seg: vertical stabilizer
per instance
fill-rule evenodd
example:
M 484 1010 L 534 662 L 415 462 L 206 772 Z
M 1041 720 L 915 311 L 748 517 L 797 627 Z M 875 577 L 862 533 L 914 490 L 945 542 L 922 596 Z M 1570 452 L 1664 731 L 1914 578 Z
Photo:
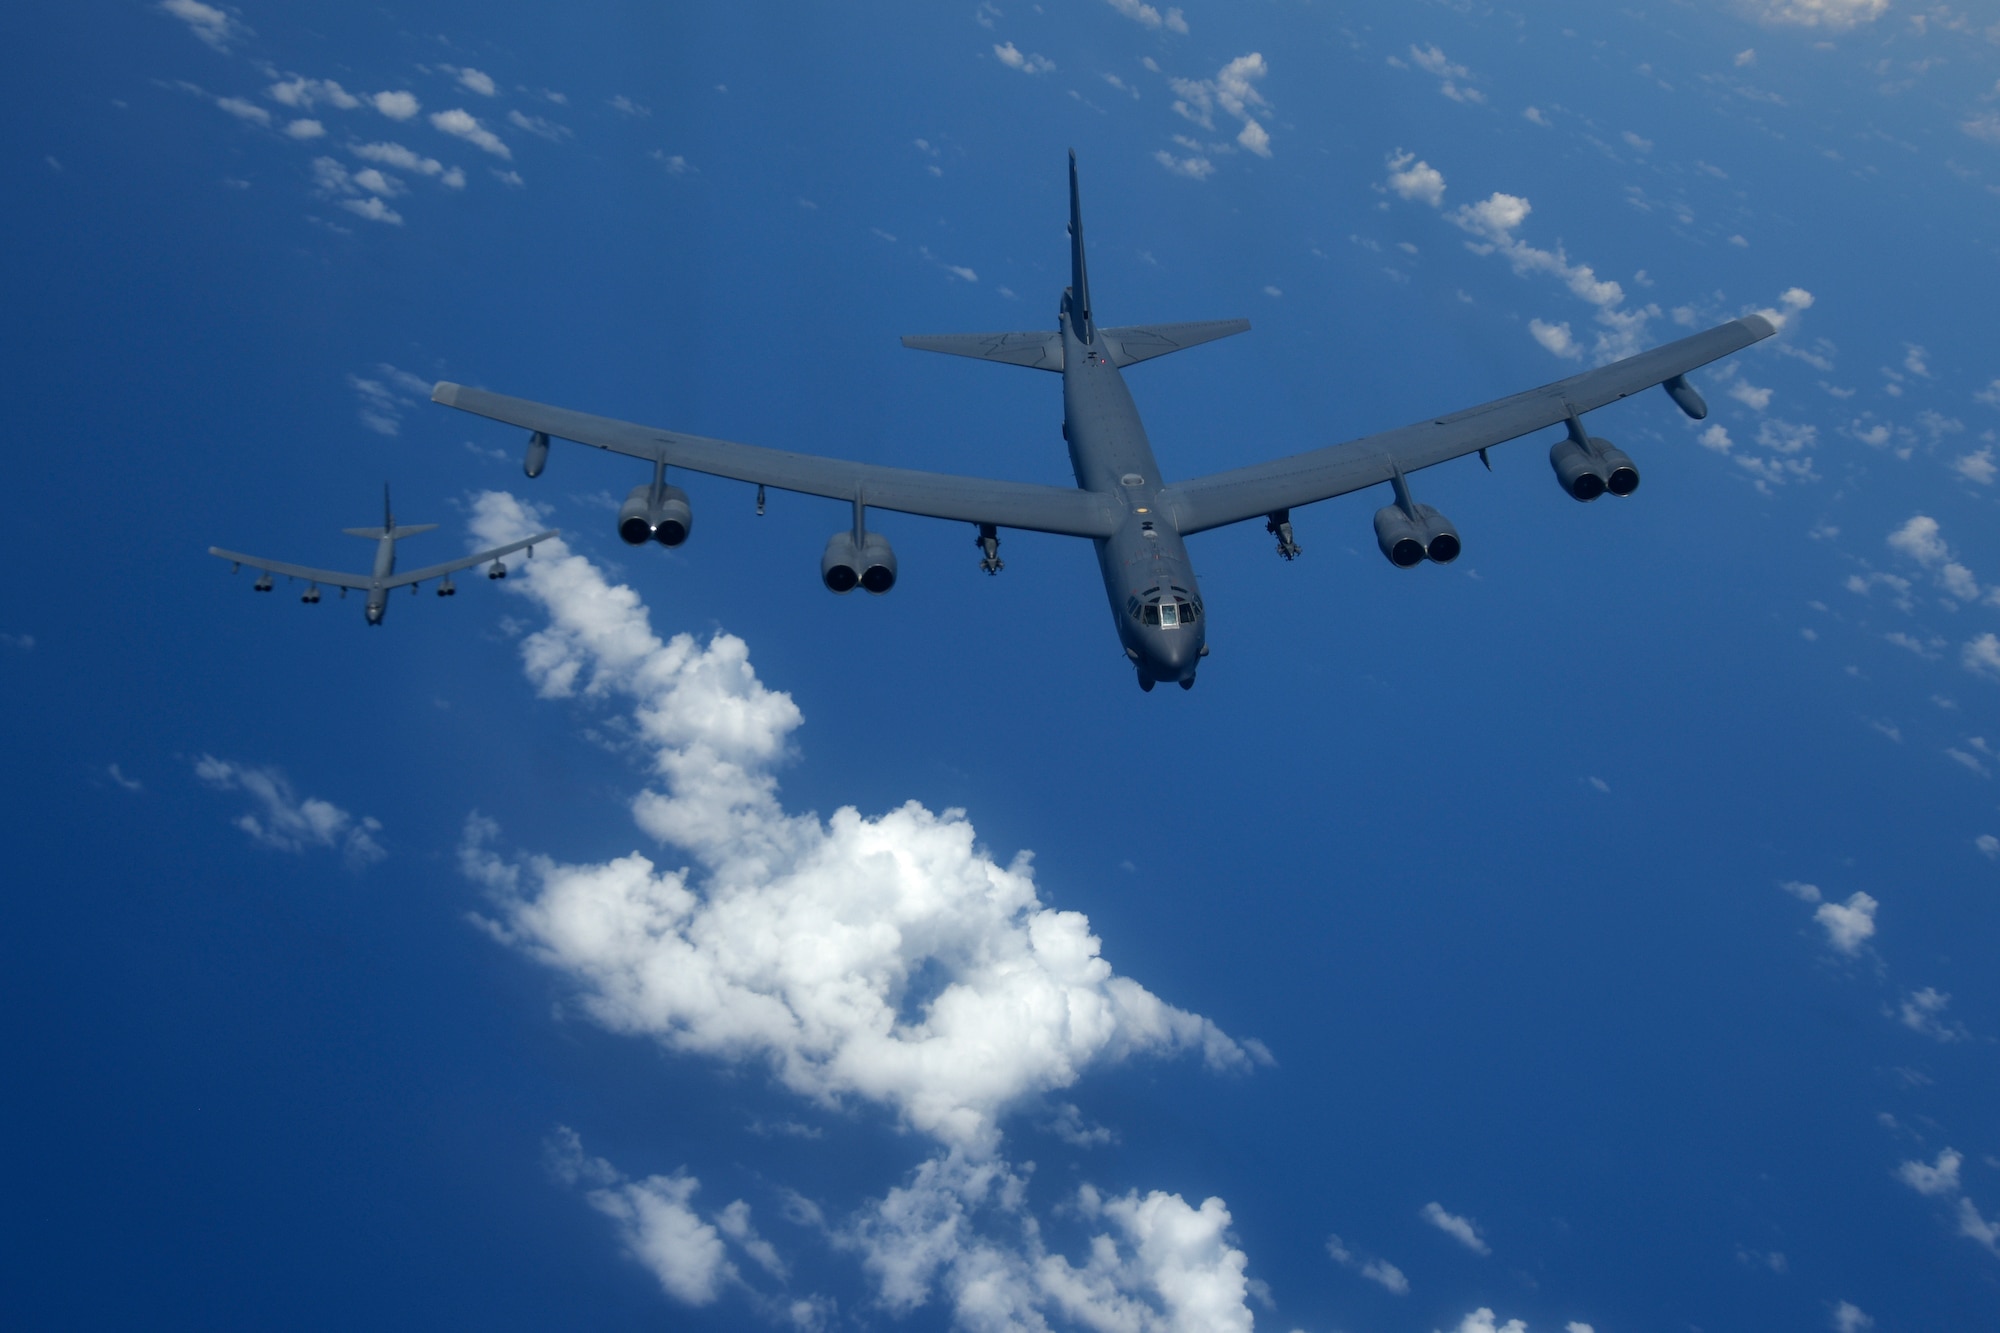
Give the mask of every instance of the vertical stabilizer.
M 1070 286 L 1069 313 L 1072 326 L 1079 339 L 1086 343 L 1093 342 L 1095 331 L 1091 308 L 1084 251 L 1084 240 L 1076 159 L 1073 148 L 1069 154 L 1070 233 L 1072 256 L 1072 280 Z

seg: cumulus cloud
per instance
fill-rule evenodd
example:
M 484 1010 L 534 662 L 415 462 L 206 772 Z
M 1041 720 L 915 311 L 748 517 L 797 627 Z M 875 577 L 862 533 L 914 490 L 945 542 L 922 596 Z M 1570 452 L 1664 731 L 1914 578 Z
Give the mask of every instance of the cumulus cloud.
M 1152 5 L 1143 3 L 1139 0 L 1107 0 L 1111 7 L 1124 16 L 1152 29 L 1162 29 L 1179 34 L 1186 34 L 1190 29 L 1180 8 L 1169 8 L 1163 14 Z
M 341 851 L 351 867 L 357 869 L 382 859 L 386 854 L 374 837 L 383 826 L 372 817 L 355 818 L 350 813 L 319 797 L 299 797 L 285 776 L 275 768 L 252 767 L 204 754 L 194 764 L 195 775 L 215 790 L 248 793 L 257 805 L 231 822 L 260 844 L 296 854 L 314 846 Z
M 733 1065 L 764 1068 L 780 1086 L 823 1105 L 872 1102 L 932 1141 L 936 1153 L 841 1224 L 801 1199 L 796 1214 L 862 1263 L 892 1314 L 908 1313 L 942 1292 L 966 1326 L 1040 1328 L 1055 1317 L 1099 1329 L 1250 1329 L 1248 1263 L 1221 1199 L 1080 1187 L 1068 1209 L 1094 1231 L 1084 1262 L 1048 1252 L 1026 1203 L 1025 1178 L 998 1153 L 1003 1116 L 1111 1060 L 1197 1050 L 1214 1069 L 1243 1070 L 1269 1056 L 1113 972 L 1083 916 L 1042 904 L 1025 854 L 1004 865 L 979 845 L 963 812 L 934 813 L 913 802 L 873 817 L 845 807 L 826 819 L 783 809 L 775 777 L 802 717 L 790 698 L 759 681 L 742 642 L 726 634 L 660 640 L 638 595 L 553 541 L 507 590 L 532 600 L 549 622 L 521 643 L 525 671 L 542 696 L 628 704 L 631 742 L 654 776 L 630 807 L 641 830 L 691 857 L 695 868 L 663 871 L 641 852 L 590 865 L 498 853 L 491 823 L 469 819 L 461 868 L 492 895 L 494 935 L 566 976 L 588 1016 L 608 1028 Z M 775 1250 L 760 1249 L 744 1206 L 701 1217 L 691 1176 L 628 1178 L 577 1151 L 558 1154 L 674 1299 L 700 1304 L 747 1275 L 729 1245 L 774 1276 L 784 1268 Z M 474 501 L 474 538 L 510 540 L 541 525 L 513 496 L 489 493 Z
M 1875 1320 L 1849 1301 L 1841 1300 L 1835 1308 L 1831 1317 L 1831 1326 L 1835 1333 L 1864 1333 L 1875 1326 Z
M 1416 159 L 1415 155 L 1399 149 L 1388 157 L 1389 176 L 1387 185 L 1403 199 L 1423 202 L 1435 207 L 1440 206 L 1446 186 L 1442 173 L 1424 161 Z
M 1530 331 L 1535 340 L 1547 350 L 1560 357 L 1567 359 L 1577 359 L 1583 355 L 1583 349 L 1574 338 L 1571 326 L 1567 321 L 1553 325 L 1535 317 L 1530 322 Z
M 1905 1161 L 1897 1168 L 1896 1177 L 1921 1194 L 1928 1196 L 1948 1196 L 1956 1193 L 1960 1187 L 1959 1174 L 1963 1159 L 1961 1154 L 1948 1147 L 1939 1153 L 1934 1164 L 1928 1164 L 1921 1161 Z
M 1873 21 L 1889 10 L 1889 0 L 1746 0 L 1747 6 L 1757 17 L 1770 24 L 1842 30 Z
M 1165 150 L 1159 150 L 1154 154 L 1155 160 L 1172 172 L 1197 180 L 1205 179 L 1214 172 L 1213 162 L 1206 157 L 1198 154 L 1180 158 Z
M 1369 1258 L 1357 1254 L 1348 1247 L 1338 1234 L 1327 1237 L 1326 1248 L 1330 1257 L 1338 1264 L 1381 1286 L 1393 1294 L 1404 1295 L 1410 1291 L 1410 1285 L 1404 1273 L 1395 1265 L 1379 1258 Z
M 651 1037 L 675 1050 L 767 1065 L 783 1086 L 827 1105 L 854 1096 L 891 1108 L 907 1125 L 966 1153 L 991 1153 L 1002 1114 L 1026 1098 L 1072 1085 L 1091 1064 L 1138 1055 L 1199 1051 L 1215 1069 L 1249 1069 L 1256 1055 L 1204 1018 L 1173 1007 L 1110 968 L 1084 916 L 1042 905 L 1025 855 L 1003 865 L 980 847 L 962 812 L 934 813 L 913 802 L 872 818 L 845 807 L 826 820 L 780 807 L 774 770 L 801 718 L 791 699 L 758 681 L 742 641 L 722 633 L 703 646 L 687 635 L 659 641 L 636 594 L 553 542 L 514 588 L 538 602 L 552 622 L 522 644 L 527 672 L 545 697 L 626 698 L 661 790 L 645 789 L 632 804 L 642 830 L 693 855 L 703 872 L 663 871 L 638 852 L 603 864 L 571 865 L 536 856 L 510 862 L 493 850 L 494 828 L 473 820 L 462 855 L 465 871 L 495 894 L 497 934 L 572 979 L 590 1015 L 613 1030 Z M 481 539 L 535 530 L 513 497 L 487 493 L 475 505 L 474 529 Z M 911 993 L 927 976 L 942 981 L 931 994 Z
M 323 105 L 342 110 L 353 109 L 361 105 L 361 100 L 334 80 L 319 80 L 295 75 L 290 78 L 276 82 L 267 87 L 266 95 L 282 105 L 301 111 L 309 111 Z
M 374 93 L 368 100 L 379 113 L 388 118 L 399 122 L 413 119 L 421 109 L 418 99 L 406 90 Z
M 508 146 L 467 111 L 457 108 L 433 114 L 428 118 L 436 129 L 464 140 L 489 153 L 510 161 L 513 154 Z
M 1576 296 L 1597 308 L 1596 321 L 1602 326 L 1591 352 L 1601 364 L 1639 351 L 1648 321 L 1660 313 L 1658 306 L 1626 307 L 1623 287 L 1614 280 L 1600 278 L 1590 265 L 1571 263 L 1561 246 L 1552 251 L 1535 247 L 1515 235 L 1533 210 L 1527 198 L 1496 192 L 1483 201 L 1463 206 L 1448 216 L 1453 223 L 1476 238 L 1466 243 L 1475 254 L 1500 254 L 1509 261 L 1517 275 L 1543 274 L 1558 279 Z
M 250 30 L 230 13 L 197 0 L 163 0 L 157 8 L 183 22 L 196 37 L 215 50 L 226 53 L 234 43 L 249 35 Z
M 1040 55 L 1022 52 L 1010 41 L 1003 44 L 994 44 L 993 52 L 1003 65 L 1030 75 L 1038 75 L 1053 71 L 1056 67 L 1053 62 Z
M 1865 892 L 1857 891 L 1843 903 L 1823 902 L 1814 913 L 1814 919 L 1826 930 L 1829 944 L 1838 951 L 1851 956 L 1857 954 L 1876 930 L 1874 917 L 1879 905 L 1876 899 Z
M 491 97 L 497 95 L 497 87 L 492 77 L 484 72 L 471 67 L 457 68 L 445 66 L 446 71 L 455 73 L 458 86 L 482 96 Z
M 1967 642 L 1962 648 L 1961 662 L 1965 670 L 2000 681 L 2000 638 L 1988 631 Z
M 1948 1022 L 1943 1016 L 1950 1002 L 1950 995 L 1928 987 L 1911 993 L 1899 1005 L 1897 1015 L 1903 1026 L 1940 1042 L 1949 1043 L 1965 1039 L 1969 1035 L 1963 1026 L 1955 1022 Z
M 350 143 L 349 152 L 363 160 L 422 176 L 436 179 L 440 184 L 453 189 L 462 189 L 465 184 L 464 171 L 457 167 L 447 167 L 436 159 L 422 155 L 397 142 Z
M 1490 1254 L 1490 1247 L 1481 1235 L 1475 1222 L 1468 1218 L 1448 1212 L 1438 1203 L 1434 1201 L 1425 1205 L 1419 1214 L 1423 1219 L 1478 1254 L 1485 1255 Z
M 1923 565 L 1936 565 L 1949 559 L 1949 550 L 1939 535 L 1941 527 L 1936 520 L 1928 516 L 1919 514 L 1912 517 L 1887 537 L 1887 545 Z
M 1995 1255 L 2000 1257 L 2000 1226 L 1983 1217 L 1970 1198 L 1961 1197 L 1959 1201 L 1960 1234 L 1979 1243 Z
M 284 132 L 289 137 L 303 141 L 323 137 L 326 133 L 323 123 L 316 119 L 306 118 L 299 118 L 293 120 L 286 125 Z
M 1449 1333 L 1527 1333 L 1527 1325 L 1521 1319 L 1510 1319 L 1503 1324 L 1498 1322 L 1495 1313 L 1489 1308 L 1481 1307 L 1463 1318 Z
M 1452 100 L 1469 103 L 1482 103 L 1486 100 L 1484 94 L 1475 88 L 1466 85 L 1471 80 L 1471 71 L 1465 66 L 1452 61 L 1434 44 L 1420 49 L 1413 44 L 1409 48 L 1409 59 L 1417 67 L 1439 79 L 1441 93 Z
M 1215 129 L 1214 114 L 1218 109 L 1242 122 L 1235 142 L 1244 149 L 1264 158 L 1272 157 L 1269 132 L 1257 117 L 1269 105 L 1255 86 L 1269 71 L 1262 54 L 1253 52 L 1229 61 L 1211 81 L 1173 77 L 1168 81 L 1176 97 L 1172 107 L 1177 114 L 1207 130 Z
M 1990 445 L 1954 459 L 1950 467 L 1964 480 L 1980 485 L 1992 485 L 2000 471 L 1994 460 L 1994 449 Z
M 1981 834 L 1974 839 L 1975 845 L 1979 851 L 1990 859 L 2000 860 L 2000 837 L 1990 834 Z
M 214 104 L 227 113 L 240 119 L 262 126 L 269 126 L 272 118 L 267 110 L 242 98 L 232 97 L 217 97 Z

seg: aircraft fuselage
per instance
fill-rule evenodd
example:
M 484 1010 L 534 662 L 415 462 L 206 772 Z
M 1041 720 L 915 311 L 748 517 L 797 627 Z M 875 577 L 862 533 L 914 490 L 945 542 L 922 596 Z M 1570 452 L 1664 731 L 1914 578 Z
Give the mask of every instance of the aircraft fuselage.
M 1066 307 L 1061 317 L 1063 343 L 1064 433 L 1078 487 L 1117 497 L 1125 513 L 1119 529 L 1094 543 L 1120 642 L 1146 687 L 1159 680 L 1191 685 L 1205 647 L 1205 613 L 1194 571 L 1182 538 L 1157 501 L 1164 484 L 1138 412 L 1117 366 L 1107 357 L 1100 342 L 1080 339 Z

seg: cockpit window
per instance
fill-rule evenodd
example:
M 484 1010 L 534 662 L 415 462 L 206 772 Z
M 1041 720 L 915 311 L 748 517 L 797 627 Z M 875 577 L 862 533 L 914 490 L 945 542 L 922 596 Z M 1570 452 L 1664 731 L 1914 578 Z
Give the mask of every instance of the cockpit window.
M 1156 604 L 1148 603 L 1143 608 L 1143 623 L 1150 625 L 1158 625 L 1161 621 L 1161 608 Z
M 1179 625 L 1178 608 L 1172 603 L 1163 601 L 1159 608 L 1159 617 L 1162 627 L 1174 627 Z

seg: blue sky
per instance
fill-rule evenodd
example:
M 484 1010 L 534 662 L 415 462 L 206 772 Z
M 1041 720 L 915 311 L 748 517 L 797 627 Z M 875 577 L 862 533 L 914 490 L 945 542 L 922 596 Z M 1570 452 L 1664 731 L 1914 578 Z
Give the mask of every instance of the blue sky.
M 1751 0 L 1651 5 L 1002 5 L 224 7 L 92 2 L 7 15 L 12 189 L 4 256 L 20 570 L 0 606 L 14 885 L 3 953 L 15 1168 L 4 1277 L 25 1325 L 388 1326 L 1448 1330 L 1979 1328 L 2000 1313 L 1995 944 L 2000 918 L 2000 440 L 1993 208 L 2000 189 L 2000 26 L 1968 9 L 1900 0 Z M 1715 411 L 1697 425 L 1653 393 L 1592 418 L 1646 473 L 1636 497 L 1580 507 L 1556 491 L 1534 438 L 1415 479 L 1467 542 L 1456 565 L 1400 572 L 1371 550 L 1366 496 L 1300 510 L 1295 565 L 1253 524 L 1194 538 L 1214 652 L 1192 692 L 1135 690 L 1080 543 L 1013 533 L 990 580 L 964 527 L 884 515 L 903 578 L 888 598 L 828 597 L 815 563 L 840 506 L 694 476 L 695 536 L 676 552 L 622 547 L 611 523 L 636 464 L 559 443 L 543 478 L 521 476 L 518 434 L 426 403 L 436 378 L 721 437 L 940 470 L 1064 482 L 1055 379 L 902 350 L 898 334 L 1048 327 L 1065 277 L 1063 152 L 1081 161 L 1095 303 L 1108 323 L 1249 316 L 1252 332 L 1128 374 L 1165 471 L 1187 476 L 1351 437 L 1494 397 L 1755 309 L 1784 317 L 1782 336 L 1697 377 Z M 565 532 L 504 584 L 399 599 L 377 632 L 352 601 L 257 597 L 206 546 L 360 569 L 384 480 L 426 560 L 549 524 Z

